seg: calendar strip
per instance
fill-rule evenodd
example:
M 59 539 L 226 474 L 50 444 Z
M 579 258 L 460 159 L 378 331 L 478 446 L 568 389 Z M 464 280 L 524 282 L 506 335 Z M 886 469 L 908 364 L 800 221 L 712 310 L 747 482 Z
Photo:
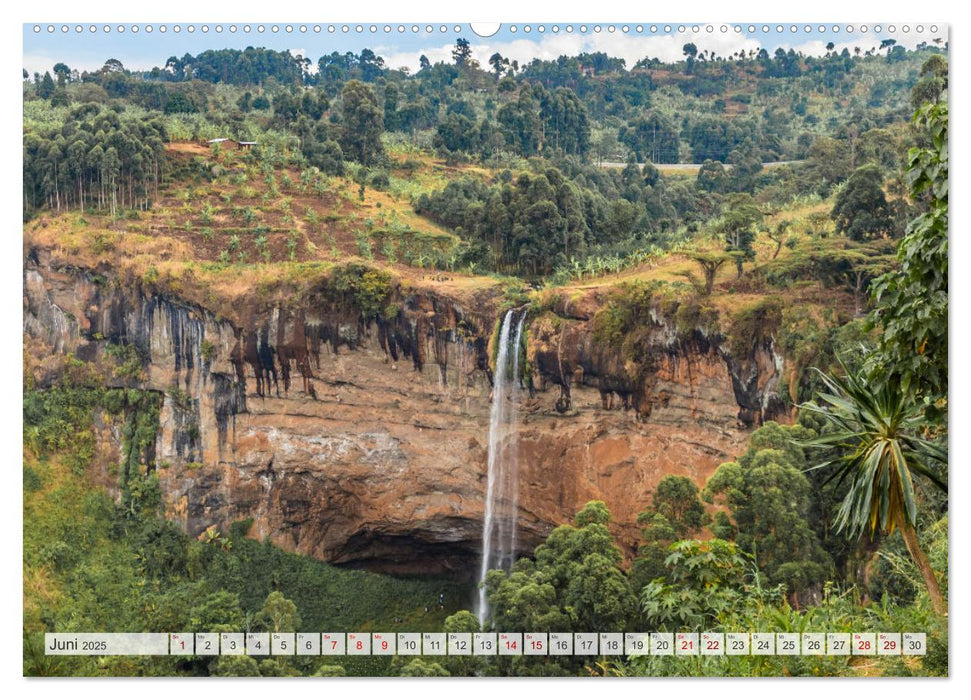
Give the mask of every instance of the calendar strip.
M 913 632 L 807 633 L 783 632 L 705 632 L 583 633 L 545 632 L 507 633 L 327 632 L 272 633 L 266 632 L 232 633 L 188 633 L 45 633 L 45 654 L 50 655 L 102 656 L 123 655 L 215 656 L 220 655 L 277 656 L 447 656 L 671 656 L 895 656 L 899 655 L 920 656 L 926 654 L 926 634 Z

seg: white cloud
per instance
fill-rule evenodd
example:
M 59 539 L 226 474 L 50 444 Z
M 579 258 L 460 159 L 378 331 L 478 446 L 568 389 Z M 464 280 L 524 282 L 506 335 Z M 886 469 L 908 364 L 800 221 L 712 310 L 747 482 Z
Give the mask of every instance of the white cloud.
M 388 68 L 397 69 L 406 66 L 412 72 L 419 70 L 419 57 L 424 54 L 432 64 L 444 61 L 449 63 L 452 59 L 451 54 L 454 44 L 450 44 L 426 48 L 407 52 L 398 50 L 394 47 L 376 47 L 374 50 L 377 55 L 383 58 Z
M 931 33 L 928 27 L 922 32 L 918 32 L 914 29 L 906 34 L 897 33 L 891 37 L 884 35 L 877 35 L 855 34 L 840 40 L 836 37 L 826 40 L 811 40 L 803 42 L 781 42 L 780 45 L 787 51 L 791 48 L 806 55 L 817 56 L 822 56 L 826 54 L 826 46 L 831 40 L 834 44 L 834 50 L 838 53 L 847 48 L 852 55 L 855 47 L 859 47 L 863 52 L 872 49 L 880 51 L 880 44 L 886 38 L 892 38 L 896 40 L 896 44 L 911 50 L 921 43 L 933 44 L 935 39 L 947 40 L 946 32 Z
M 293 56 L 300 58 L 309 58 L 310 62 L 306 67 L 305 74 L 316 75 L 319 71 L 319 67 L 314 57 L 308 54 L 307 50 L 304 48 L 291 48 L 286 50 Z
M 55 57 L 46 54 L 36 53 L 24 53 L 22 60 L 23 68 L 27 70 L 31 77 L 36 71 L 42 75 L 47 71 L 51 71 L 55 64 L 64 60 L 63 58 Z M 77 60 L 67 61 L 70 68 L 78 70 L 78 72 L 99 70 L 104 64 L 105 60 L 89 60 L 79 59 Z
M 723 33 L 717 30 L 711 33 L 705 31 L 655 35 L 602 31 L 598 33 L 572 33 L 521 34 L 520 38 L 500 40 L 471 37 L 473 56 L 488 71 L 488 57 L 496 52 L 524 66 L 535 58 L 552 61 L 562 55 L 574 56 L 579 53 L 601 51 L 613 57 L 624 58 L 628 69 L 644 57 L 656 57 L 668 63 L 683 60 L 683 45 L 690 42 L 695 44 L 699 51 L 713 51 L 724 58 L 740 50 L 748 51 L 766 46 L 792 48 L 807 55 L 825 55 L 828 41 L 834 41 L 837 52 L 847 47 L 852 54 L 855 46 L 865 50 L 878 47 L 885 34 L 828 35 L 824 39 L 812 38 L 815 34 L 792 36 L 792 41 L 762 41 L 762 36 L 731 32 Z M 418 70 L 420 55 L 424 54 L 433 63 L 450 62 L 453 43 L 444 41 L 438 45 L 405 50 L 391 43 L 374 47 L 374 52 L 383 57 L 387 66 L 394 69 L 406 66 L 413 72 Z M 947 27 L 943 26 L 933 35 L 926 24 L 920 34 L 913 25 L 907 34 L 898 31 L 894 36 L 898 44 L 911 50 L 920 42 L 932 43 L 935 38 L 947 39 Z M 62 59 L 45 53 L 24 52 L 23 65 L 29 72 L 50 70 L 54 63 Z M 118 55 L 128 69 L 145 71 L 160 62 L 143 59 L 126 59 L 125 55 Z M 79 70 L 96 70 L 103 65 L 103 60 L 91 58 L 78 58 L 67 62 Z M 290 48 L 290 54 L 307 56 L 307 48 Z M 312 71 L 316 70 L 316 55 L 311 55 Z M 775 34 L 769 34 L 765 39 L 775 39 Z
M 496 42 L 484 40 L 472 40 L 473 57 L 484 67 L 488 67 L 488 57 L 497 52 L 504 57 L 524 65 L 536 58 L 543 60 L 553 60 L 563 55 L 573 56 L 585 52 L 604 52 L 610 56 L 624 59 L 628 68 L 644 58 L 658 58 L 666 62 L 683 60 L 683 45 L 692 42 L 701 50 L 713 51 L 720 56 L 726 56 L 739 50 L 759 49 L 760 44 L 756 39 L 734 34 L 723 34 L 643 36 L 604 32 L 581 35 L 562 32 L 535 38 Z M 445 44 L 415 53 L 377 50 L 389 67 L 407 66 L 417 71 L 419 54 L 423 53 L 431 62 L 450 61 L 453 44 Z
M 705 32 L 658 35 L 645 35 L 602 32 L 585 35 L 561 33 L 498 42 L 472 38 L 473 57 L 488 70 L 488 58 L 496 52 L 511 60 L 517 60 L 521 66 L 536 58 L 552 61 L 562 55 L 574 56 L 580 53 L 601 51 L 613 57 L 624 58 L 628 69 L 644 58 L 658 58 L 665 62 L 683 61 L 683 45 L 694 42 L 700 52 L 708 51 L 725 58 L 738 51 L 758 50 L 763 44 L 759 37 L 738 33 Z M 401 51 L 392 46 L 377 47 L 375 51 L 384 58 L 387 66 L 391 68 L 406 66 L 414 72 L 419 68 L 419 56 L 423 54 L 432 62 L 450 61 L 453 44 L 449 43 L 414 51 Z M 780 45 L 787 50 L 791 48 L 806 55 L 820 56 L 825 54 L 828 41 L 808 38 L 804 41 L 772 42 L 773 47 Z M 837 52 L 847 47 L 852 53 L 855 46 L 860 46 L 862 50 L 878 47 L 885 35 L 864 35 L 856 34 L 835 43 Z M 897 43 L 911 50 L 922 41 L 930 43 L 936 37 L 926 28 L 923 33 L 896 34 Z

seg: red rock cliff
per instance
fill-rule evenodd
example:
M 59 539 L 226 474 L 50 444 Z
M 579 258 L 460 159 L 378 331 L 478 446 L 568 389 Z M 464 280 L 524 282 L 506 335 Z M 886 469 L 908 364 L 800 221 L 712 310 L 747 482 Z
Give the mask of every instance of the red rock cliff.
M 364 322 L 355 310 L 334 307 L 323 288 L 284 303 L 240 304 L 229 319 L 177 295 L 111 279 L 110 271 L 58 267 L 43 250 L 32 250 L 25 264 L 24 332 L 56 351 L 94 360 L 108 342 L 135 344 L 146 357 L 144 387 L 165 393 L 155 456 L 168 514 L 194 536 L 212 525 L 225 529 L 232 521 L 253 518 L 252 537 L 267 537 L 284 548 L 336 563 L 402 573 L 450 572 L 471 578 L 478 553 L 484 502 L 490 393 L 489 342 L 498 312 L 496 296 L 485 293 L 465 304 L 433 291 L 396 291 L 400 309 L 395 319 Z M 635 381 L 618 357 L 595 343 L 591 320 L 600 300 L 590 297 L 558 314 L 530 317 L 526 354 L 532 374 L 519 425 L 521 545 L 527 551 L 592 498 L 607 502 L 620 543 L 630 555 L 637 543 L 636 514 L 648 504 L 657 482 L 667 474 L 687 475 L 700 485 L 720 463 L 743 451 L 749 427 L 780 410 L 774 389 L 783 369 L 770 340 L 755 342 L 748 357 L 735 358 L 702 332 L 678 334 L 659 315 L 650 329 Z

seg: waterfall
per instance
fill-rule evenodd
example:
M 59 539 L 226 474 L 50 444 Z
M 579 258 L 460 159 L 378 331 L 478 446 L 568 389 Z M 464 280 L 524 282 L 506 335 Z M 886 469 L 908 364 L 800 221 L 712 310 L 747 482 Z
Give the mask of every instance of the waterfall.
M 484 516 L 477 616 L 481 626 L 488 616 L 488 605 L 484 583 L 487 572 L 494 568 L 510 569 L 515 559 L 517 543 L 518 485 L 517 425 L 520 378 L 520 348 L 522 331 L 526 314 L 522 313 L 512 334 L 514 311 L 510 310 L 505 314 L 500 330 L 495 367 L 490 416 L 486 502 Z
M 502 491 L 509 505 L 509 516 L 507 521 L 510 525 L 508 555 L 505 560 L 500 560 L 502 566 L 508 570 L 514 563 L 517 555 L 519 475 L 518 448 L 518 429 L 520 390 L 521 386 L 520 351 L 523 325 L 527 314 L 524 310 L 518 322 L 512 345 L 513 354 L 510 403 L 507 424 L 511 427 L 507 441 L 508 456 L 505 462 L 506 487 Z

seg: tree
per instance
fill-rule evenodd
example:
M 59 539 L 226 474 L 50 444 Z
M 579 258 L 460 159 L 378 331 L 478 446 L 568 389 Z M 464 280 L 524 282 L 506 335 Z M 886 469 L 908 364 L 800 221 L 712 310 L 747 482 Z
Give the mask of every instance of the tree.
M 898 268 L 874 280 L 871 289 L 874 306 L 871 320 L 880 330 L 880 342 L 873 356 L 873 363 L 879 370 L 879 379 L 899 386 L 901 391 L 912 395 L 924 406 L 926 418 L 941 429 L 945 426 L 948 385 L 948 110 L 946 104 L 928 104 L 915 114 L 914 122 L 928 132 L 930 146 L 910 149 L 907 179 L 913 197 L 926 199 L 926 211 L 911 221 L 906 234 L 897 247 Z
M 557 527 L 534 552 L 534 560 L 520 559 L 509 574 L 500 570 L 490 571 L 486 582 L 492 614 L 491 625 L 493 629 L 544 629 L 552 631 L 578 631 L 592 629 L 626 630 L 635 602 L 628 579 L 620 568 L 622 557 L 606 525 L 611 515 L 602 501 L 589 502 L 577 515 L 573 524 Z
M 438 126 L 433 141 L 436 148 L 443 148 L 448 151 L 453 152 L 463 151 L 470 153 L 478 146 L 478 134 L 473 120 L 463 114 L 454 112 L 449 114 Z
M 398 130 L 400 126 L 398 119 L 398 112 L 401 95 L 398 84 L 391 82 L 386 84 L 384 91 L 384 120 L 385 128 L 390 131 Z
M 668 554 L 668 548 L 674 541 L 694 536 L 710 519 L 700 499 L 698 487 L 687 477 L 668 475 L 659 482 L 653 496 L 652 507 L 644 510 L 638 516 L 637 521 L 644 526 L 642 530 L 642 541 L 637 557 L 632 564 L 630 574 L 631 582 L 635 591 L 639 590 L 650 581 L 665 574 L 664 562 Z
M 50 72 L 46 72 L 36 88 L 37 95 L 43 99 L 48 99 L 53 95 L 56 86 Z
M 192 607 L 189 618 L 189 631 L 209 632 L 221 625 L 226 627 L 225 631 L 235 631 L 243 628 L 244 620 L 244 615 L 241 609 L 238 595 L 224 590 L 220 590 L 208 595 Z
M 195 113 L 199 111 L 198 107 L 186 94 L 179 92 L 171 94 L 166 101 L 164 111 L 167 114 L 190 113 Z
M 256 615 L 254 619 L 254 625 L 259 629 L 263 629 L 269 632 L 294 632 L 301 626 L 300 617 L 295 603 L 287 598 L 279 591 L 271 591 L 267 597 L 262 608 Z
M 463 67 L 469 64 L 472 53 L 470 42 L 466 39 L 461 37 L 456 40 L 452 53 L 452 57 L 454 62 L 457 67 Z
M 66 89 L 62 88 L 57 88 L 51 96 L 51 107 L 58 107 L 67 106 L 71 103 Z
M 746 559 L 734 543 L 718 539 L 704 541 L 692 540 L 679 541 L 671 545 L 665 564 L 667 571 L 665 578 L 650 582 L 642 590 L 640 596 L 641 607 L 650 629 L 665 630 L 702 630 L 714 627 L 742 602 Z
M 728 180 L 731 190 L 738 192 L 753 192 L 757 184 L 757 179 L 763 168 L 762 161 L 762 150 L 751 141 L 747 141 L 729 153 L 728 161 L 733 167 L 728 174 Z
M 253 656 L 231 655 L 223 655 L 218 657 L 213 663 L 211 667 L 211 673 L 214 676 L 227 677 L 260 677 L 259 667 L 256 660 Z
M 788 444 L 795 439 L 809 439 L 813 434 L 801 426 L 783 427 L 769 420 L 752 435 L 749 449 L 736 461 L 722 464 L 707 482 L 703 495 L 706 501 L 725 505 L 731 517 L 731 524 L 721 520 L 711 529 L 718 538 L 734 537 L 742 549 L 752 555 L 757 565 L 772 583 L 786 583 L 795 602 L 801 592 L 822 583 L 832 566 L 808 520 L 812 492 L 810 482 L 801 470 L 802 455 L 798 447 Z
M 915 476 L 925 479 L 946 493 L 947 486 L 938 473 L 939 465 L 947 465 L 947 452 L 922 436 L 923 422 L 922 407 L 897 385 L 887 382 L 876 389 L 864 372 L 847 373 L 843 379 L 818 372 L 828 391 L 817 394 L 820 405 L 806 404 L 802 407 L 825 418 L 833 429 L 805 443 L 835 450 L 836 456 L 813 467 L 817 469 L 832 469 L 828 481 L 847 482 L 847 493 L 837 513 L 836 526 L 856 537 L 879 532 L 888 535 L 899 529 L 925 583 L 933 608 L 938 615 L 946 614 L 946 606 L 935 572 L 920 545 L 917 533 L 917 500 L 915 488 Z
M 697 176 L 696 183 L 699 188 L 708 192 L 724 192 L 727 188 L 729 179 L 723 164 L 718 161 L 706 159 L 701 166 Z
M 125 69 L 121 61 L 113 58 L 108 58 L 102 68 L 101 71 L 105 73 L 123 73 Z
M 65 83 L 70 81 L 71 73 L 71 69 L 64 62 L 58 62 L 53 67 L 54 74 L 57 76 L 57 82 L 59 86 L 63 86 Z
M 722 215 L 719 227 L 725 237 L 726 249 L 736 262 L 737 276 L 741 277 L 743 270 L 743 262 L 754 258 L 754 252 L 753 245 L 755 237 L 755 226 L 762 220 L 763 216 L 754 199 L 749 194 L 731 194 L 727 202 L 726 209 Z
M 892 216 L 883 189 L 883 175 L 880 167 L 871 163 L 856 169 L 838 195 L 831 216 L 835 223 L 837 232 L 843 234 L 856 241 L 871 239 L 889 233 L 893 225 Z
M 653 511 L 664 516 L 673 527 L 680 540 L 703 527 L 707 524 L 708 518 L 703 505 L 699 499 L 699 490 L 692 480 L 682 476 L 668 475 L 659 482 L 653 497 Z
M 705 279 L 705 294 L 710 296 L 712 292 L 718 269 L 725 263 L 732 259 L 727 254 L 721 253 L 694 252 L 688 256 L 700 265 L 702 269 Z
M 693 43 L 688 43 L 683 46 L 683 54 L 686 58 L 686 73 L 692 73 L 698 52 L 697 46 Z
M 417 658 L 410 661 L 402 667 L 399 676 L 404 677 L 445 677 L 450 676 L 449 672 L 438 663 Z
M 497 119 L 503 130 L 503 134 L 507 143 L 515 145 L 521 154 L 528 157 L 536 154 L 541 143 L 542 135 L 542 123 L 533 96 L 532 91 L 528 85 L 524 85 L 520 91 L 517 99 L 502 106 L 497 114 Z
M 911 90 L 911 101 L 916 111 L 924 104 L 938 102 L 948 87 L 948 62 L 941 54 L 932 54 L 921 67 L 920 78 Z
M 634 119 L 626 126 L 621 127 L 618 133 L 618 140 L 628 146 L 633 152 L 638 161 L 649 161 L 655 163 L 679 163 L 680 136 L 677 128 L 659 112 L 651 111 L 645 116 L 641 116 Z
M 441 675 L 470 676 L 475 675 L 484 668 L 486 660 L 479 657 L 467 656 L 450 657 L 441 664 L 434 664 L 430 667 L 413 667 L 409 673 L 404 673 L 404 668 L 400 675 Z M 461 610 L 456 613 L 447 617 L 444 622 L 443 631 L 447 633 L 473 633 L 481 631 L 477 617 L 471 612 L 467 610 Z
M 361 51 L 357 61 L 362 80 L 366 82 L 373 82 L 385 72 L 384 59 L 376 55 L 373 50 L 366 48 Z
M 151 196 L 156 196 L 161 172 L 161 156 L 166 138 L 165 128 L 160 120 L 122 116 L 115 111 L 89 104 L 78 106 L 68 112 L 63 126 L 37 128 L 24 133 L 24 193 L 26 209 L 32 210 L 45 204 L 53 209 L 75 206 L 82 209 L 93 206 L 114 210 L 118 207 L 146 207 Z
M 501 77 L 509 65 L 509 61 L 506 57 L 505 59 L 500 53 L 496 52 L 491 55 L 488 61 L 495 75 L 497 82 Z
M 629 574 L 632 588 L 636 592 L 655 579 L 661 577 L 666 573 L 665 562 L 669 553 L 670 546 L 679 539 L 678 533 L 665 516 L 651 510 L 644 510 L 638 517 L 638 523 L 642 525 L 641 534 L 641 543 L 638 549 L 637 556 L 632 563 Z
M 383 112 L 371 87 L 358 80 L 350 80 L 345 85 L 341 93 L 343 103 L 341 137 L 340 145 L 344 153 L 363 165 L 373 165 L 383 158 L 384 152 L 381 137 L 383 130 Z
M 302 149 L 309 164 L 317 168 L 325 174 L 336 176 L 342 176 L 344 172 L 343 152 L 340 146 L 336 141 L 313 138 Z
M 541 100 L 540 116 L 545 125 L 545 135 L 546 143 L 569 154 L 583 155 L 590 147 L 590 128 L 587 110 L 572 89 L 559 87 L 551 93 L 544 94 Z
M 786 235 L 791 224 L 789 220 L 785 219 L 779 222 L 778 222 L 775 229 L 767 229 L 766 234 L 772 241 L 776 243 L 776 247 L 772 257 L 773 260 L 777 259 L 783 245 L 787 239 Z
M 617 140 L 629 147 L 639 161 L 649 161 L 653 163 L 677 163 L 680 158 L 680 138 L 677 128 L 661 114 L 655 111 L 651 111 L 646 115 L 632 120 L 628 126 L 621 127 L 617 134 Z
M 318 667 L 312 675 L 315 677 L 345 677 L 347 674 L 343 666 L 325 663 Z
M 846 141 L 821 136 L 814 139 L 809 149 L 806 166 L 812 177 L 818 181 L 820 194 L 827 194 L 831 186 L 847 178 L 851 172 L 849 155 Z

